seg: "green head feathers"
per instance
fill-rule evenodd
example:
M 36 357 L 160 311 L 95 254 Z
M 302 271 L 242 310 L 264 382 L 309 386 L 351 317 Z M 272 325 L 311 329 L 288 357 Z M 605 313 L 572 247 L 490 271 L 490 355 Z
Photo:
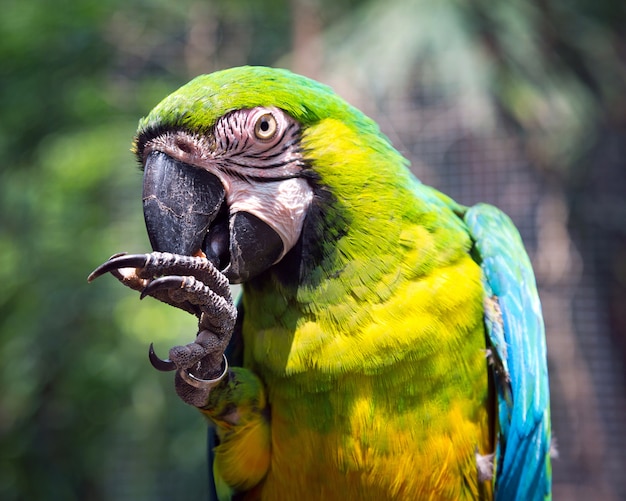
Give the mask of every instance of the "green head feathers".
M 380 134 L 376 123 L 348 104 L 333 92 L 331 88 L 315 81 L 283 69 L 244 66 L 229 69 L 197 77 L 171 94 L 155 107 L 139 124 L 139 131 L 155 126 L 181 127 L 196 132 L 203 132 L 212 126 L 220 117 L 233 110 L 263 106 L 274 106 L 284 110 L 306 127 L 328 117 L 333 117 L 365 132 Z
M 150 129 L 183 129 L 200 134 L 209 132 L 218 119 L 232 111 L 263 106 L 272 106 L 282 109 L 302 124 L 302 147 L 308 160 L 312 161 L 317 172 L 327 185 L 333 186 L 336 197 L 345 200 L 356 197 L 365 201 L 364 190 L 376 194 L 394 187 L 407 191 L 414 184 L 407 168 L 408 162 L 393 147 L 374 121 L 339 97 L 330 87 L 284 69 L 244 66 L 229 69 L 197 77 L 168 96 L 151 111 L 139 124 L 139 134 Z M 377 211 L 374 203 L 369 210 Z

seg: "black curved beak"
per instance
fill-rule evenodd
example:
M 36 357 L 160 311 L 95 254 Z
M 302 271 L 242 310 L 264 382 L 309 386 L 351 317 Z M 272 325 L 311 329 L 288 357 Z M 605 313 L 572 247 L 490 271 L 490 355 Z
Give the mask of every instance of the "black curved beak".
M 202 248 L 212 222 L 216 219 L 225 198 L 225 191 L 218 177 L 204 170 L 176 160 L 161 152 L 153 151 L 147 157 L 144 167 L 143 198 L 144 217 L 151 246 L 155 251 L 186 255 L 196 255 Z M 206 255 L 218 265 L 219 257 Z

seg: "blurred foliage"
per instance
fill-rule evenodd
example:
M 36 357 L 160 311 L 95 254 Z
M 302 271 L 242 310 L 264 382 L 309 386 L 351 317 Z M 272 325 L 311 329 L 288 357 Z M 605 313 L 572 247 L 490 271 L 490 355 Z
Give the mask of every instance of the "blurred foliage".
M 238 64 L 271 64 L 280 58 L 295 68 L 317 49 L 325 54 L 316 74 L 336 75 L 355 86 L 367 86 L 376 99 L 385 100 L 401 88 L 408 89 L 416 71 L 439 89 L 462 88 L 461 100 L 500 108 L 527 136 L 542 165 L 566 173 L 595 143 L 596 124 L 619 119 L 610 112 L 622 108 L 624 71 L 623 8 L 622 2 L 562 1 L 459 2 L 331 0 L 211 0 L 61 0 L 57 2 L 4 0 L 0 22 L 0 360 L 0 500 L 82 500 L 203 499 L 206 483 L 203 439 L 205 426 L 196 411 L 181 404 L 173 392 L 171 375 L 157 374 L 147 362 L 147 345 L 154 340 L 159 354 L 174 343 L 188 343 L 195 330 L 194 318 L 148 299 L 139 304 L 137 296 L 107 276 L 88 286 L 85 276 L 115 251 L 145 252 L 149 247 L 141 218 L 141 175 L 129 150 L 137 120 L 163 97 L 195 75 Z M 297 36 L 294 26 L 325 33 L 323 48 Z
M 596 143 L 598 126 L 610 115 L 623 108 L 623 91 L 626 72 L 624 57 L 623 23 L 626 19 L 626 8 L 623 3 L 610 1 L 510 0 L 499 2 L 485 0 L 432 2 L 428 0 L 390 0 L 386 2 L 371 2 L 354 16 L 334 25 L 327 33 L 328 45 L 334 48 L 327 53 L 326 74 L 331 78 L 337 74 L 349 75 L 352 85 L 371 93 L 379 103 L 385 103 L 408 90 L 421 105 L 430 105 L 415 91 L 437 93 L 439 100 L 461 101 L 468 112 L 467 120 L 477 128 L 494 127 L 497 121 L 494 116 L 505 117 L 509 126 L 516 128 L 523 137 L 536 164 L 558 176 L 568 177 L 580 160 Z M 393 26 L 393 37 L 388 36 Z
M 174 394 L 172 376 L 156 373 L 147 362 L 147 345 L 154 340 L 159 353 L 173 344 L 191 342 L 196 327 L 194 318 L 148 299 L 140 304 L 137 296 L 107 276 L 88 286 L 86 275 L 114 252 L 150 250 L 142 220 L 140 172 L 129 150 L 137 121 L 163 97 L 196 74 L 235 64 L 268 64 L 290 49 L 290 7 L 288 1 L 130 1 L 62 0 L 58 2 L 6 0 L 0 20 L 0 214 L 0 410 L 0 498 L 4 500 L 203 499 L 206 491 L 205 425 L 197 411 L 182 404 Z M 333 2 L 335 14 L 351 2 Z
M 108 278 L 88 287 L 85 275 L 112 253 L 120 250 L 141 251 L 149 249 L 141 218 L 141 175 L 129 150 L 137 119 L 187 76 L 178 66 L 165 71 L 161 67 L 178 58 L 161 50 L 184 36 L 188 18 L 184 2 L 137 3 L 84 1 L 55 4 L 9 2 L 0 20 L 2 72 L 0 83 L 3 107 L 0 129 L 0 149 L 3 160 L 0 176 L 0 282 L 0 351 L 3 363 L 0 369 L 0 499 L 175 499 L 177 486 L 185 485 L 185 494 L 192 498 L 202 498 L 206 483 L 204 447 L 194 447 L 204 435 L 204 425 L 195 411 L 180 404 L 172 390 L 172 378 L 160 377 L 148 365 L 146 353 L 148 342 L 165 340 L 162 351 L 175 340 L 189 341 L 195 330 L 194 320 L 149 300 L 139 305 L 137 296 L 126 292 Z M 121 50 L 120 43 L 128 43 L 129 51 Z

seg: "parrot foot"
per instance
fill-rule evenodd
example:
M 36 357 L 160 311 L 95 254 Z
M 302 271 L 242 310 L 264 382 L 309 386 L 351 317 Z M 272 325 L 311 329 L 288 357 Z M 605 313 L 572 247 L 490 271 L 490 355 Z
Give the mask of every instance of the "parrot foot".
M 180 372 L 180 375 L 185 382 L 194 387 L 200 389 L 210 389 L 218 384 L 227 376 L 229 367 L 227 358 L 223 353 L 223 364 L 224 368 L 221 374 L 215 378 L 211 379 L 202 379 L 197 377 L 187 369 Z
M 233 303 L 228 280 L 206 257 L 186 256 L 168 253 L 153 252 L 148 254 L 116 254 L 93 271 L 88 278 L 89 283 L 102 275 L 110 272 L 121 282 L 132 289 L 140 292 L 142 298 L 148 295 L 193 314 L 201 318 L 201 328 L 209 328 L 217 332 L 232 331 L 236 318 L 236 310 Z
M 203 407 L 206 403 L 210 390 L 216 386 L 227 377 L 229 370 L 228 362 L 224 352 L 225 346 L 217 336 L 208 330 L 202 330 L 198 335 L 195 342 L 182 346 L 176 346 L 170 349 L 169 359 L 163 360 L 156 355 L 152 343 L 149 352 L 150 363 L 158 370 L 163 371 L 176 370 L 175 387 L 178 395 L 184 402 L 197 407 Z
M 148 357 L 155 368 L 162 371 L 176 371 L 176 391 L 186 403 L 198 406 L 205 405 L 209 390 L 221 381 L 228 374 L 228 365 L 224 353 L 234 330 L 237 313 L 233 302 L 228 280 L 207 258 L 156 252 L 147 254 L 116 254 L 89 275 L 88 282 L 109 272 L 125 285 L 141 293 L 140 298 L 150 296 L 191 313 L 199 317 L 199 331 L 195 341 L 184 346 L 176 346 L 170 349 L 168 359 L 159 359 L 151 345 Z
M 211 388 L 219 383 L 228 373 L 228 361 L 224 353 L 223 356 L 223 364 L 224 368 L 218 377 L 211 379 L 201 379 L 189 371 L 189 368 L 184 368 L 180 369 L 180 374 L 183 380 L 192 386 L 199 388 Z M 177 364 L 171 360 L 168 359 L 164 360 L 158 357 L 155 353 L 153 343 L 151 343 L 149 349 L 149 359 L 154 368 L 164 372 L 178 369 Z

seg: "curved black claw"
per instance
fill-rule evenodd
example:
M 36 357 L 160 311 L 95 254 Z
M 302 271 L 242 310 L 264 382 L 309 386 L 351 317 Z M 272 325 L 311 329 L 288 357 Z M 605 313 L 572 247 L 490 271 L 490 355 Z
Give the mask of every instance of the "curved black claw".
M 149 349 L 149 359 L 153 367 L 158 370 L 163 372 L 167 372 L 172 371 L 177 369 L 175 363 L 168 359 L 163 360 L 158 357 L 155 353 L 153 343 L 151 343 Z
M 172 275 L 172 276 L 161 277 L 153 280 L 145 287 L 141 293 L 140 298 L 141 299 L 159 290 L 168 289 L 173 289 L 182 288 L 185 282 L 185 278 L 181 276 Z
M 88 277 L 88 282 L 90 282 L 102 275 L 108 272 L 114 271 L 121 268 L 144 268 L 148 261 L 148 255 L 144 254 L 138 254 L 128 255 L 124 253 L 114 255 L 114 256 L 94 270 Z

